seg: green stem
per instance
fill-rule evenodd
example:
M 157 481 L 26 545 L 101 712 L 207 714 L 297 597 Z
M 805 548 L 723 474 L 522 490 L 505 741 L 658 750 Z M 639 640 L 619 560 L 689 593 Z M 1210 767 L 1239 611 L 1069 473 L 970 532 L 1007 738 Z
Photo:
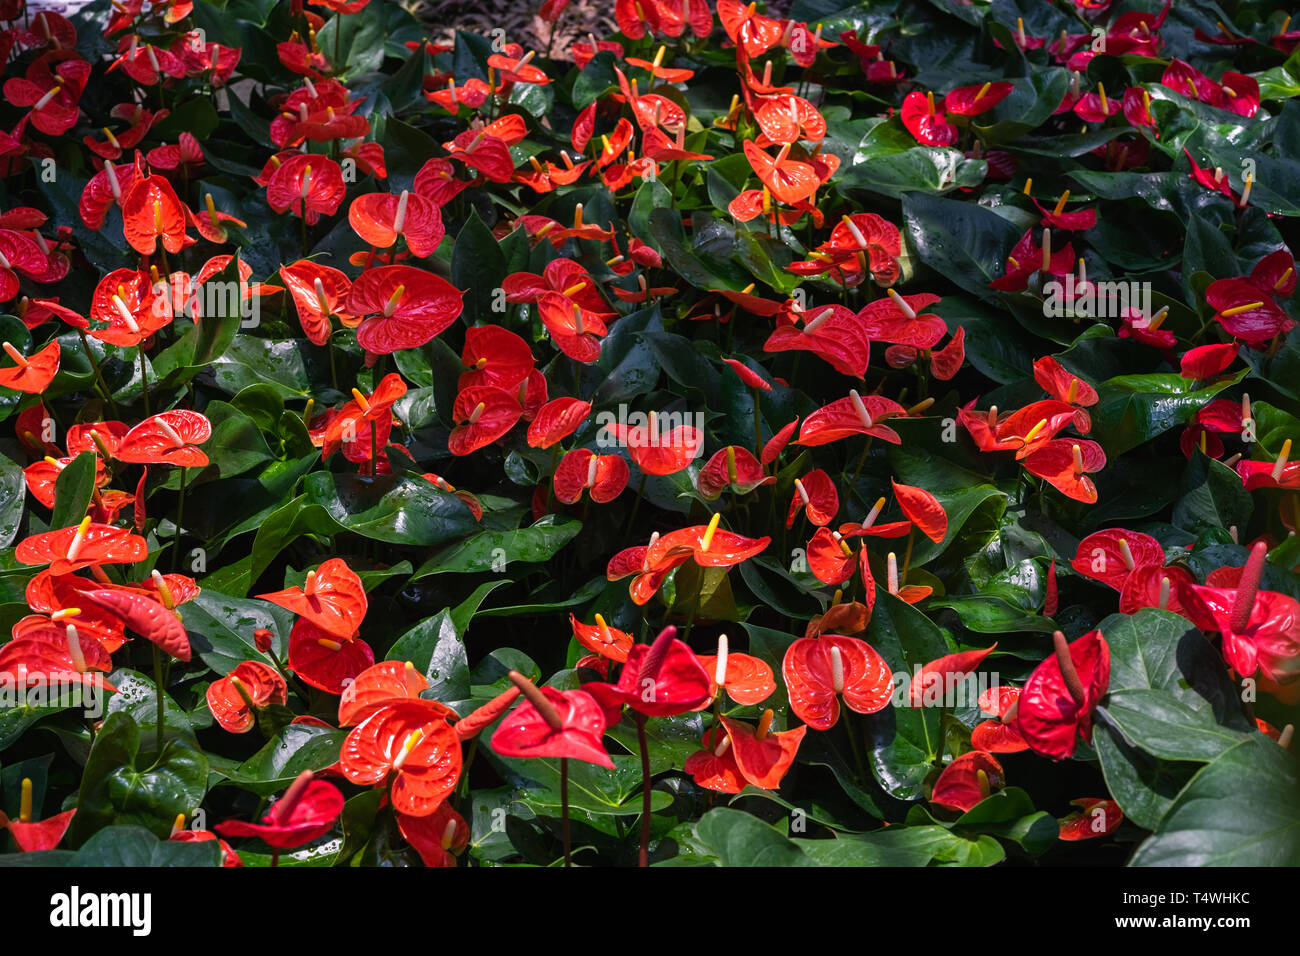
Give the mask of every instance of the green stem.
M 85 352 L 94 374 L 97 386 L 101 394 L 109 404 L 115 417 L 120 414 L 103 377 L 101 368 L 94 355 L 84 331 L 77 329 Z
M 649 475 L 643 471 L 638 487 L 637 493 L 631 513 L 627 529 L 625 533 L 625 537 L 631 534 L 635 526 L 635 521 L 643 496 L 648 476 Z
M 845 729 L 859 780 L 865 783 L 867 779 L 865 767 L 862 755 L 853 726 L 853 714 L 845 708 L 842 713 Z
M 642 775 L 642 809 L 638 866 L 649 867 L 648 857 L 651 807 L 651 781 L 648 746 L 645 727 L 647 718 L 639 711 L 635 713 Z
M 562 836 L 564 855 L 564 866 L 568 869 L 571 865 L 571 847 L 568 790 L 568 758 L 561 757 L 560 762 L 561 788 L 562 818 Z
M 155 738 L 156 742 L 157 758 L 160 761 L 163 748 L 164 728 L 164 685 L 163 664 L 161 651 L 157 644 L 153 644 L 153 662 L 155 682 L 156 714 L 157 725 Z

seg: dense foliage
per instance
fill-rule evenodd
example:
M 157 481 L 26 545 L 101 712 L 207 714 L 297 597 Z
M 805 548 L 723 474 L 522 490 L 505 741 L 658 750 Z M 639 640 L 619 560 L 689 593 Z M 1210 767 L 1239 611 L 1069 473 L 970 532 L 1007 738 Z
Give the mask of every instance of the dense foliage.
M 797 0 L 784 18 L 734 0 L 616 0 L 619 34 L 535 52 L 497 31 L 436 46 L 400 4 L 359 0 L 96 1 L 71 20 L 3 0 L 0 184 L 0 627 L 0 863 L 231 865 L 989 865 L 999 863 L 1300 864 L 1300 771 L 1290 750 L 1300 703 L 1300 460 L 1294 221 L 1300 214 L 1300 31 L 1268 0 L 867 0 Z M 566 0 L 546 0 L 542 20 L 563 18 Z

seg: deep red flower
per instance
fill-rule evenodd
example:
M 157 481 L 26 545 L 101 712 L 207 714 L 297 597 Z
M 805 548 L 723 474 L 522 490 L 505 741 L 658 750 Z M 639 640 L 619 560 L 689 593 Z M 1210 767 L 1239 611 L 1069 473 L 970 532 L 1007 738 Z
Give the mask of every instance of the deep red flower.
M 319 221 L 322 215 L 333 216 L 345 197 L 346 187 L 340 165 L 324 155 L 294 152 L 281 161 L 271 174 L 267 185 L 267 202 L 274 211 L 281 214 L 288 211 L 301 218 L 305 216 L 307 223 L 312 226 Z
M 1098 798 L 1082 798 L 1071 801 L 1071 805 L 1081 808 L 1059 821 L 1059 839 L 1065 841 L 1076 841 L 1106 836 L 1115 832 L 1123 822 L 1124 816 L 1119 804 L 1110 799 Z
M 1130 573 L 1142 567 L 1162 567 L 1165 563 L 1165 551 L 1155 538 L 1144 533 L 1115 528 L 1092 533 L 1081 540 L 1071 566 L 1076 573 L 1103 583 L 1121 592 Z
M 146 464 L 167 464 L 186 467 L 201 467 L 209 464 L 209 457 L 197 446 L 209 440 L 212 430 L 210 420 L 200 413 L 185 409 L 171 409 L 146 419 L 128 431 L 113 453 L 114 457 L 123 462 Z
M 332 316 L 337 315 L 345 325 L 354 325 L 355 321 L 345 307 L 351 284 L 345 273 L 312 260 L 304 259 L 290 265 L 281 267 L 280 274 L 291 295 L 302 328 L 309 341 L 317 345 L 325 345 L 330 335 Z
M 622 457 L 615 455 L 598 455 L 586 448 L 578 448 L 567 453 L 558 465 L 553 477 L 554 490 L 557 499 L 565 504 L 575 504 L 586 490 L 594 502 L 606 503 L 618 497 L 627 485 L 629 474 L 628 465 Z
M 228 674 L 210 684 L 206 692 L 206 699 L 210 713 L 221 727 L 231 733 L 241 734 L 250 731 L 256 723 L 256 711 L 270 704 L 285 704 L 287 700 L 287 686 L 282 675 L 271 666 L 262 662 L 249 660 L 240 663 Z
M 1055 653 L 1040 664 L 1026 682 L 1017 704 L 1016 729 L 1033 751 L 1059 760 L 1074 754 L 1078 735 L 1091 742 L 1092 712 L 1108 689 L 1110 671 L 1109 648 L 1100 632 L 1093 629 L 1071 644 L 1059 630 L 1053 635 Z
M 523 758 L 540 757 L 570 758 L 593 763 L 611 770 L 615 767 L 601 741 L 606 725 L 605 712 L 595 698 L 584 690 L 563 691 L 550 687 L 539 688 L 521 674 L 512 670 L 508 675 L 527 699 L 499 724 L 490 741 L 491 748 L 502 756 Z
M 825 731 L 835 725 L 840 715 L 840 696 L 848 708 L 860 714 L 873 714 L 889 705 L 893 689 L 892 673 L 888 664 L 868 643 L 856 638 L 823 633 L 819 638 L 799 638 L 789 646 L 783 660 L 782 671 L 793 712 L 811 728 Z
M 435 812 L 455 789 L 462 765 L 460 741 L 436 701 L 404 700 L 386 705 L 365 719 L 351 730 L 340 751 L 340 767 L 345 777 L 354 784 L 374 786 L 384 784 L 392 776 L 391 795 L 394 810 L 412 816 L 427 816 Z
M 815 469 L 794 480 L 795 491 L 787 511 L 786 527 L 791 528 L 800 512 L 804 511 L 809 522 L 816 526 L 828 525 L 834 518 L 839 509 L 839 497 L 834 483 L 828 474 L 820 469 Z
M 950 146 L 958 140 L 958 130 L 946 120 L 944 107 L 936 106 L 933 93 L 917 90 L 910 93 L 904 98 L 899 114 L 902 123 L 918 142 L 926 146 Z
M 952 688 L 955 682 L 963 681 L 976 670 L 987 656 L 996 648 L 995 644 L 989 647 L 946 655 L 924 664 L 914 675 L 909 688 L 909 702 L 912 707 L 925 707 L 933 700 L 943 701 L 948 688 Z
M 387 354 L 424 345 L 451 325 L 462 312 L 464 294 L 438 275 L 405 265 L 390 265 L 367 270 L 353 282 L 347 301 L 347 309 L 353 316 L 366 317 L 357 330 L 357 342 L 368 351 L 377 354 Z
M 944 112 L 965 116 L 974 116 L 979 115 L 993 108 L 1014 91 L 1014 84 L 1006 81 L 999 81 L 957 88 L 945 94 L 943 108 Z
M 293 849 L 317 839 L 329 831 L 343 810 L 344 797 L 337 787 L 325 781 L 313 779 L 313 771 L 305 770 L 300 774 L 282 797 L 272 805 L 261 825 L 232 820 L 215 825 L 215 831 L 225 837 L 255 837 L 277 849 Z
M 500 439 L 519 421 L 523 411 L 518 400 L 512 393 L 493 386 L 472 386 L 461 391 L 456 397 L 452 412 L 456 424 L 448 439 L 449 448 L 453 455 L 463 456 Z
M 869 435 L 894 444 L 901 444 L 901 439 L 895 431 L 882 423 L 890 418 L 906 416 L 906 410 L 895 401 L 878 395 L 861 396 L 856 390 L 851 390 L 848 397 L 834 401 L 809 415 L 804 420 L 796 443 L 807 446 L 818 446 L 855 435 Z
M 1206 290 L 1206 301 L 1215 311 L 1214 319 L 1233 337 L 1256 347 L 1278 335 L 1286 335 L 1296 324 L 1276 303 L 1269 294 L 1261 292 L 1255 284 L 1244 278 L 1231 278 L 1214 281 Z
M 530 447 L 548 448 L 567 437 L 577 430 L 590 414 L 592 408 L 591 403 L 568 397 L 560 397 L 543 405 L 529 426 L 527 437 Z
M 290 631 L 288 665 L 306 684 L 333 694 L 341 694 L 357 676 L 374 663 L 373 651 L 365 641 L 358 639 L 342 639 L 320 628 L 305 618 L 300 618 Z
M 267 600 L 304 618 L 328 634 L 346 640 L 355 638 L 368 606 L 368 599 L 360 579 L 341 558 L 331 558 L 320 565 L 319 569 L 308 571 L 304 588 L 295 587 L 258 595 L 260 599 Z
M 1192 586 L 1190 595 L 1194 616 L 1200 616 L 1206 627 L 1221 632 L 1225 659 L 1244 679 L 1262 673 L 1268 680 L 1284 685 L 1300 681 L 1300 603 L 1288 595 L 1259 589 L 1268 551 L 1267 545 L 1261 541 L 1254 545 L 1235 587 Z
M 690 647 L 676 638 L 676 627 L 664 628 L 652 644 L 638 644 L 631 648 L 617 684 L 593 683 L 584 685 L 583 689 L 591 694 L 605 710 L 607 719 L 616 721 L 618 709 L 624 704 L 649 717 L 664 717 L 689 712 L 710 699 L 710 679 Z
M 1005 775 L 1000 763 L 989 753 L 977 749 L 961 755 L 950 762 L 940 774 L 934 785 L 930 800 L 936 804 L 966 813 L 1005 784 Z

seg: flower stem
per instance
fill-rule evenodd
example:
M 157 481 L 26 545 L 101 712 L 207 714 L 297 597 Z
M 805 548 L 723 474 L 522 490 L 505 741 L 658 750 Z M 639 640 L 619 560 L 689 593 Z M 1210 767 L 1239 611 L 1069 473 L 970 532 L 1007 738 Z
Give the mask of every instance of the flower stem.
M 640 754 L 642 775 L 642 811 L 639 853 L 639 867 L 649 867 L 648 856 L 651 806 L 650 765 L 645 725 L 647 720 L 644 714 L 636 711 L 635 716 Z
M 157 753 L 157 759 L 161 760 L 164 734 L 164 690 L 163 686 L 164 680 L 162 654 L 158 645 L 153 644 L 153 663 L 155 682 L 156 714 L 156 733 L 155 737 Z
M 562 820 L 562 837 L 564 853 L 564 866 L 568 869 L 571 865 L 571 847 L 568 790 L 568 758 L 562 757 L 560 761 Z
M 184 508 L 186 488 L 186 468 L 182 466 L 180 470 L 180 479 L 178 503 L 173 540 L 172 568 L 174 572 L 178 570 Z

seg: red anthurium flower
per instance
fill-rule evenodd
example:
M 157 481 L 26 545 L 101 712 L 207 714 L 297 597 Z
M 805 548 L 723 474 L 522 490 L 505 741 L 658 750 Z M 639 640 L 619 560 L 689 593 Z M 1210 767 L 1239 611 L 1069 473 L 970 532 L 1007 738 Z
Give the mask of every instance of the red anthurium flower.
M 835 485 L 830 476 L 820 469 L 816 469 L 794 481 L 795 493 L 789 505 L 786 520 L 786 528 L 792 528 L 795 519 L 801 511 L 805 511 L 807 519 L 816 526 L 828 525 L 834 518 L 839 509 L 839 499 Z
M 1087 407 L 1097 404 L 1099 398 L 1098 393 L 1090 384 L 1067 370 L 1053 356 L 1044 356 L 1036 361 L 1033 366 L 1035 381 L 1055 399 L 1069 404 Z
M 1033 751 L 1058 760 L 1067 758 L 1074 753 L 1079 734 L 1091 742 L 1092 712 L 1106 692 L 1110 674 L 1109 648 L 1100 632 L 1094 629 L 1070 644 L 1059 630 L 1054 635 L 1055 654 L 1042 662 L 1027 680 L 1017 704 L 1016 728 Z
M 280 268 L 280 274 L 291 295 L 303 331 L 313 344 L 324 345 L 328 340 L 331 328 L 331 316 L 338 315 L 345 325 L 355 324 L 345 305 L 352 284 L 344 272 L 306 259 Z
M 154 255 L 159 239 L 168 253 L 178 253 L 189 244 L 186 228 L 186 209 L 165 177 L 153 175 L 135 180 L 122 203 L 124 233 L 127 240 L 135 250 L 144 255 Z
M 1294 462 L 1289 460 L 1292 443 L 1290 439 L 1285 439 L 1278 456 L 1273 462 L 1248 459 L 1243 459 L 1237 462 L 1235 469 L 1242 479 L 1244 487 L 1249 491 L 1265 488 L 1300 490 L 1300 461 Z
M 343 810 L 344 797 L 337 787 L 325 781 L 313 779 L 313 771 L 304 770 L 280 799 L 272 805 L 261 825 L 231 820 L 216 825 L 215 831 L 225 837 L 255 837 L 277 849 L 293 849 L 317 839 L 329 831 Z
M 745 4 L 737 0 L 718 0 L 716 7 L 719 19 L 730 40 L 747 59 L 754 59 L 781 43 L 783 33 L 782 22 L 756 13 L 756 4 Z
M 204 162 L 203 152 L 196 138 L 190 132 L 181 132 L 177 144 L 163 144 L 149 151 L 147 159 L 151 168 L 172 172 L 183 169 L 190 177 L 195 175 Z
M 923 707 L 942 703 L 957 683 L 962 682 L 976 670 L 987 656 L 996 648 L 996 643 L 989 647 L 946 655 L 923 665 L 914 675 L 909 688 L 909 702 L 912 707 Z
M 1258 82 L 1254 77 L 1231 71 L 1222 74 L 1216 105 L 1224 109 L 1245 117 L 1252 117 L 1258 110 L 1260 103 L 1260 92 Z
M 292 153 L 277 166 L 267 183 L 267 202 L 276 213 L 290 211 L 294 215 L 306 218 L 308 225 L 314 225 L 324 215 L 333 216 L 345 197 L 346 189 L 340 165 L 323 155 L 307 153 Z
M 182 819 L 179 828 L 174 828 L 174 832 L 167 838 L 173 842 L 205 842 L 216 840 L 219 844 L 222 855 L 222 867 L 240 867 L 244 865 L 237 853 L 232 849 L 226 841 L 219 838 L 216 833 L 208 830 L 194 830 L 184 828 Z
M 1165 551 L 1155 538 L 1147 534 L 1119 529 L 1106 529 L 1089 535 L 1081 541 L 1071 566 L 1076 573 L 1101 582 L 1121 592 L 1130 573 L 1142 567 L 1163 568 L 1165 561 Z
M 435 812 L 455 789 L 462 766 L 460 740 L 444 716 L 444 708 L 431 701 L 403 700 L 388 704 L 365 719 L 351 730 L 340 751 L 340 769 L 348 780 L 359 785 L 381 785 L 393 777 L 390 791 L 394 810 L 411 816 L 427 816 Z
M 978 699 L 981 712 L 993 715 L 996 719 L 980 721 L 973 729 L 971 735 L 971 744 L 975 749 L 991 753 L 1013 753 L 1027 750 L 1028 746 L 1014 726 L 1021 689 L 1011 686 L 999 685 L 983 691 Z
M 509 149 L 510 144 L 504 139 L 492 134 L 485 127 L 477 130 L 469 129 L 458 135 L 447 148 L 452 158 L 481 173 L 493 182 L 509 182 L 513 176 L 515 163 Z
M 10 342 L 3 342 L 4 352 L 17 364 L 12 367 L 0 367 L 0 387 L 33 394 L 40 394 L 45 390 L 58 372 L 60 355 L 59 341 L 55 339 L 28 359 Z
M 1297 287 L 1297 278 L 1294 259 L 1289 250 L 1282 248 L 1264 257 L 1253 267 L 1247 280 L 1269 295 L 1289 297 L 1294 293 Z
M 434 813 L 420 817 L 397 813 L 398 828 L 402 836 L 417 852 L 426 867 L 456 867 L 456 857 L 467 847 L 471 833 L 469 824 L 448 804 L 444 803 Z
M 114 563 L 133 563 L 147 558 L 148 548 L 145 539 L 115 526 L 93 523 L 86 517 L 80 525 L 30 536 L 17 544 L 14 557 L 21 563 L 31 565 L 50 565 L 51 572 L 56 575 L 66 574 L 92 565 Z
M 357 330 L 357 342 L 368 351 L 377 354 L 386 354 L 423 345 L 449 327 L 461 313 L 463 293 L 437 275 L 407 265 L 390 265 L 367 270 L 353 282 L 347 301 L 347 309 L 355 316 L 367 316 Z
M 611 558 L 607 566 L 607 579 L 613 581 L 629 576 L 634 576 L 628 590 L 635 604 L 643 605 L 650 600 L 662 585 L 668 574 L 693 556 L 693 548 L 681 544 L 671 548 L 658 548 L 659 533 L 655 531 L 648 546 L 637 546 L 620 551 Z
M 1136 128 L 1141 127 L 1148 127 L 1155 129 L 1157 125 L 1151 109 L 1150 94 L 1146 88 L 1138 86 L 1131 86 L 1126 89 L 1121 102 L 1121 107 L 1126 119 Z
M 946 766 L 935 783 L 930 798 L 932 803 L 966 813 L 1004 785 L 1005 777 L 1002 767 L 992 755 L 984 751 L 974 750 L 959 756 Z
M 641 714 L 652 717 L 672 716 L 694 710 L 709 699 L 710 679 L 690 647 L 676 638 L 676 627 L 669 626 L 663 630 L 652 644 L 639 644 L 632 647 L 621 671 L 618 685 L 595 683 L 584 685 L 583 689 L 589 692 L 605 710 L 607 719 L 616 719 L 618 708 L 625 704 Z
M 569 505 L 575 504 L 581 497 L 584 490 L 588 492 L 593 502 L 606 503 L 615 499 L 626 487 L 630 473 L 626 461 L 618 455 L 597 455 L 585 447 L 569 451 L 560 462 L 553 477 L 555 495 L 558 500 Z
M 697 525 L 670 532 L 657 538 L 649 547 L 649 556 L 653 564 L 672 555 L 680 548 L 690 548 L 695 562 L 702 567 L 731 567 L 759 554 L 770 544 L 770 537 L 750 538 L 718 527 L 722 514 L 715 513 L 707 525 Z
M 492 386 L 474 386 L 460 391 L 453 406 L 453 418 L 456 424 L 449 437 L 449 447 L 453 455 L 466 455 L 501 438 L 518 422 L 523 410 L 514 394 Z
M 1097 92 L 1091 92 L 1081 95 L 1075 103 L 1073 109 L 1074 114 L 1086 122 L 1103 123 L 1110 117 L 1120 112 L 1123 106 L 1123 102 L 1112 97 L 1108 97 L 1103 84 L 1099 82 Z
M 979 115 L 993 108 L 1010 94 L 1014 89 L 1014 83 L 1001 81 L 956 88 L 945 95 L 943 107 L 945 112 L 965 116 Z
M 776 199 L 782 203 L 793 204 L 812 196 L 821 182 L 816 170 L 811 164 L 789 158 L 790 144 L 783 145 L 775 158 L 770 156 L 751 141 L 745 141 L 743 149 L 745 155 L 758 178 Z
M 374 663 L 373 651 L 366 642 L 359 639 L 343 639 L 320 628 L 305 618 L 299 618 L 290 633 L 288 665 L 305 683 L 333 694 L 341 694 L 351 681 Z
M 798 350 L 810 351 L 827 361 L 839 372 L 860 379 L 865 375 L 869 359 L 870 338 L 856 314 L 845 306 L 830 305 L 819 309 L 811 309 L 802 313 L 804 320 L 803 326 L 787 325 L 779 326 L 764 343 L 763 350 L 770 353 Z
M 283 676 L 271 666 L 258 661 L 243 661 L 226 676 L 210 684 L 206 693 L 207 704 L 214 718 L 228 732 L 240 734 L 250 731 L 256 723 L 256 711 L 270 704 L 285 704 L 287 700 L 287 687 Z
M 735 756 L 731 748 L 731 738 L 723 726 L 715 726 L 706 731 L 702 743 L 703 749 L 692 754 L 686 760 L 682 769 L 691 775 L 697 785 L 712 791 L 731 794 L 741 792 L 748 783 L 736 763 Z
M 0 672 L 20 687 L 57 680 L 76 681 L 110 691 L 116 689 L 101 676 L 114 670 L 110 653 L 89 630 L 83 635 L 75 625 L 37 615 L 31 615 L 17 622 L 13 629 L 13 639 L 0 647 Z
M 924 146 L 948 146 L 956 142 L 958 137 L 958 130 L 945 119 L 945 108 L 936 106 L 933 93 L 917 90 L 905 96 L 899 112 L 900 119 L 909 132 Z
M 958 421 L 969 433 L 981 451 L 988 452 L 1017 449 L 1017 458 L 1021 458 L 1043 442 L 1051 439 L 1062 429 L 1073 423 L 1077 427 L 1080 414 L 1087 414 L 1064 402 L 1046 400 L 1032 404 L 999 419 L 997 406 L 992 406 L 986 414 L 974 410 L 974 400 L 963 407 L 958 415 Z
M 399 237 L 405 240 L 407 249 L 417 258 L 426 258 L 436 250 L 445 233 L 440 210 L 432 201 L 417 193 L 403 190 L 399 196 L 388 193 L 370 193 L 357 197 L 349 208 L 348 219 L 354 230 L 363 241 L 374 247 L 391 248 Z
M 1035 242 L 1032 228 L 1026 231 L 1008 257 L 1004 276 L 989 283 L 990 288 L 1001 291 L 1023 291 L 1028 288 L 1028 278 L 1037 272 L 1060 276 L 1072 273 L 1076 261 L 1072 244 L 1067 242 L 1062 248 L 1054 248 L 1050 229 L 1044 228 L 1040 243 Z
M 848 397 L 834 401 L 805 418 L 796 443 L 807 446 L 817 446 L 856 435 L 869 435 L 894 444 L 901 444 L 901 439 L 896 432 L 882 423 L 892 417 L 904 417 L 907 411 L 895 401 L 878 395 L 862 396 L 852 389 Z
M 888 665 L 870 645 L 860 639 L 824 633 L 819 638 L 799 638 L 790 645 L 783 660 L 782 671 L 789 695 L 792 712 L 815 730 L 828 730 L 839 720 L 841 695 L 848 708 L 860 714 L 874 714 L 889 705 L 893 689 L 892 673 Z
M 1215 318 L 1231 336 L 1254 346 L 1262 345 L 1278 334 L 1285 335 L 1296 325 L 1276 303 L 1270 295 L 1263 293 L 1246 278 L 1230 278 L 1215 281 L 1206 289 L 1206 301 L 1215 311 Z
M 632 635 L 609 626 L 600 614 L 595 615 L 595 625 L 588 625 L 578 620 L 570 613 L 570 624 L 575 638 L 584 648 L 618 663 L 624 663 L 634 643 Z
M 1258 590 L 1267 557 L 1267 545 L 1261 541 L 1254 545 L 1235 587 L 1191 586 L 1193 608 L 1209 627 L 1222 633 L 1225 659 L 1243 678 L 1252 677 L 1261 672 L 1268 680 L 1284 685 L 1300 680 L 1300 602 L 1283 593 Z
M 526 341 L 516 334 L 497 326 L 477 326 L 468 329 L 461 358 L 468 371 L 462 374 L 458 381 L 458 388 L 463 389 L 474 386 L 488 385 L 507 390 L 512 390 L 526 380 L 533 369 L 534 357 Z
M 757 487 L 775 482 L 776 477 L 764 475 L 763 467 L 749 450 L 739 446 L 728 446 L 712 456 L 697 476 L 697 490 L 708 500 L 716 500 L 728 488 L 740 495 L 748 494 Z
M 615 315 L 599 294 L 597 282 L 582 265 L 572 259 L 560 258 L 550 261 L 541 275 L 525 272 L 512 273 L 503 279 L 502 288 L 506 293 L 507 301 L 514 303 L 537 303 L 548 293 L 559 293 L 583 309 L 584 313 L 592 313 L 603 319 Z
M 91 74 L 91 64 L 79 58 L 68 58 L 58 62 L 50 54 L 36 59 L 27 67 L 25 77 L 12 77 L 4 82 L 4 98 L 15 107 L 31 107 L 28 117 L 35 128 L 48 136 L 59 137 L 68 132 L 76 123 L 79 113 L 79 101 Z
M 411 662 L 391 661 L 376 663 L 362 671 L 344 690 L 339 700 L 338 721 L 340 727 L 354 726 L 389 704 L 410 699 L 423 699 L 419 696 L 428 686 L 426 679 L 419 673 Z M 455 720 L 455 713 L 449 708 L 444 708 L 446 717 Z M 424 700 L 430 705 L 438 702 Z
M 688 425 L 679 425 L 667 432 L 661 431 L 656 412 L 650 411 L 646 426 L 634 426 L 623 424 L 612 424 L 604 426 L 622 444 L 627 447 L 633 460 L 644 473 L 652 475 L 669 475 L 684 470 L 698 455 L 703 443 L 703 435 L 698 428 Z
M 20 809 L 18 820 L 11 820 L 0 811 L 0 829 L 8 829 L 18 849 L 24 853 L 54 849 L 62 839 L 76 812 L 75 808 L 38 822 L 33 822 L 33 784 L 29 778 L 23 778 L 21 785 Z
M 424 96 L 431 102 L 435 103 L 451 113 L 457 113 L 461 104 L 475 110 L 481 107 L 491 92 L 491 89 L 483 80 L 473 77 L 458 85 L 453 75 L 445 88 L 436 90 L 426 90 Z
M 820 111 L 809 100 L 793 95 L 764 97 L 754 115 L 764 137 L 756 144 L 761 147 L 771 144 L 791 144 L 801 140 L 815 142 L 824 139 L 826 132 L 826 122 Z
M 723 716 L 721 722 L 731 742 L 731 752 L 738 770 L 748 783 L 761 789 L 777 789 L 794 761 L 799 747 L 808 729 L 806 724 L 785 732 L 775 732 L 770 729 L 774 712 L 770 708 L 763 713 L 756 728 Z
M 341 558 L 331 558 L 324 562 L 319 569 L 308 572 L 304 588 L 293 587 L 280 591 L 257 595 L 261 599 L 272 602 L 306 619 L 318 628 L 331 635 L 350 641 L 357 633 L 368 606 L 368 599 L 360 579 Z
M 499 724 L 490 742 L 492 749 L 502 756 L 519 758 L 542 757 L 573 758 L 613 769 L 614 764 L 601 742 L 606 725 L 605 712 L 595 698 L 584 690 L 563 691 L 550 687 L 539 688 L 521 674 L 512 670 L 509 676 L 527 699 Z
M 24 273 L 40 281 L 48 266 L 48 261 L 40 245 L 26 234 L 10 228 L 0 228 L 0 301 L 8 301 L 19 293 L 19 279 L 16 272 Z
M 1076 841 L 1106 836 L 1110 835 L 1118 829 L 1124 818 L 1121 808 L 1114 800 L 1099 798 L 1082 798 L 1071 801 L 1071 805 L 1081 808 L 1059 821 L 1059 839 L 1065 841 Z
M 1043 478 L 1068 497 L 1089 503 L 1095 503 L 1097 499 L 1097 490 L 1091 479 L 1087 477 L 1088 473 L 1100 471 L 1106 464 L 1105 454 L 1098 443 L 1086 440 L 1055 439 L 1041 443 L 1022 459 L 1022 465 L 1033 475 Z
M 545 292 L 538 301 L 538 312 L 555 345 L 565 354 L 576 361 L 583 363 L 595 362 L 601 355 L 601 339 L 607 332 L 607 328 L 600 315 L 588 311 L 561 293 Z
M 838 585 L 850 579 L 857 568 L 861 567 L 864 581 L 872 581 L 865 549 L 859 551 L 856 555 L 842 533 L 823 527 L 817 530 L 809 542 L 806 550 L 809 569 L 817 579 L 828 585 Z
M 931 349 L 947 332 L 947 325 L 939 316 L 923 311 L 941 300 L 939 296 L 927 293 L 904 296 L 890 288 L 887 297 L 870 302 L 857 316 L 866 334 L 871 338 L 921 349 Z
M 726 634 L 719 636 L 717 655 L 698 655 L 699 661 L 711 678 L 711 701 L 723 688 L 732 700 L 743 706 L 755 705 L 765 700 L 775 692 L 776 686 L 771 667 L 764 660 L 742 653 L 729 651 Z
M 145 339 L 171 322 L 173 317 L 173 306 L 166 286 L 161 283 L 155 284 L 148 273 L 130 269 L 119 269 L 111 272 L 98 282 L 93 296 L 89 316 L 91 321 L 108 323 L 107 328 L 73 322 L 74 326 L 85 327 L 86 334 L 109 344 L 121 346 L 138 346 Z
M 187 467 L 202 467 L 209 463 L 208 456 L 196 446 L 207 441 L 212 435 L 211 422 L 200 413 L 184 409 L 173 409 L 150 417 L 128 431 L 112 455 L 120 461 L 147 464 L 169 464 Z
M 1186 569 L 1177 566 L 1161 567 L 1157 565 L 1145 565 L 1135 569 L 1126 576 L 1121 592 L 1119 610 L 1123 613 L 1132 614 L 1143 608 L 1158 608 L 1178 613 L 1191 618 L 1194 612 L 1188 609 L 1196 605 L 1190 591 L 1196 583 L 1195 578 Z
M 755 371 L 736 359 L 723 358 L 723 362 L 729 366 L 746 386 L 768 392 L 772 392 L 772 385 Z
M 563 397 L 552 400 L 543 405 L 529 426 L 527 438 L 530 447 L 548 448 L 572 434 L 577 430 L 590 414 L 592 407 L 590 403 L 575 398 Z

